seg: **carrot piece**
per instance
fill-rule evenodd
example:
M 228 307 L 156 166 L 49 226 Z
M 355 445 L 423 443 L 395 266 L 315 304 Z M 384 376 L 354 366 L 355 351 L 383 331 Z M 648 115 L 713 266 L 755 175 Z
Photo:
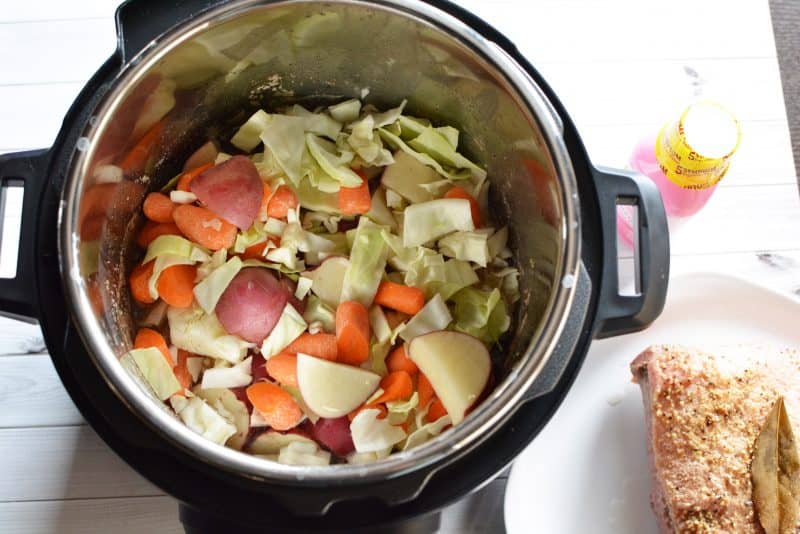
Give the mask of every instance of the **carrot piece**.
M 269 217 L 281 219 L 287 217 L 288 212 L 298 206 L 298 199 L 294 192 L 287 186 L 281 185 L 275 191 L 268 203 L 267 209 L 267 213 Z
M 435 393 L 431 384 L 425 375 L 421 372 L 419 372 L 417 382 L 417 388 L 419 399 L 418 407 L 422 408 L 426 407 L 431 400 L 435 397 Z
M 297 356 L 294 354 L 283 352 L 269 358 L 266 362 L 266 370 L 273 379 L 284 386 L 298 387 L 297 374 Z
M 404 371 L 411 375 L 418 373 L 418 367 L 407 355 L 404 344 L 391 351 L 386 361 L 387 367 L 390 372 L 399 371 Z
M 172 222 L 168 223 L 156 223 L 151 221 L 147 221 L 139 233 L 136 239 L 138 245 L 142 248 L 147 248 L 150 243 L 156 238 L 162 235 L 182 235 L 181 231 L 176 224 Z
M 336 361 L 338 356 L 337 337 L 332 334 L 322 333 L 312 334 L 307 332 L 302 334 L 286 347 L 283 352 L 294 354 L 301 353 L 331 361 Z
M 137 302 L 145 304 L 153 303 L 156 300 L 150 295 L 148 283 L 153 273 L 155 260 L 152 260 L 147 263 L 138 265 L 133 269 L 129 278 L 130 291 L 133 297 Z
M 480 208 L 476 199 L 464 189 L 459 186 L 453 186 L 444 196 L 444 198 L 451 199 L 464 199 L 469 201 L 470 205 L 471 213 L 474 225 L 478 229 L 481 225 L 481 217 Z
M 187 362 L 190 353 L 179 348 L 178 353 L 177 363 L 173 369 L 175 375 L 183 390 L 191 388 L 193 379 L 188 369 Z
M 206 208 L 185 204 L 176 207 L 173 213 L 175 223 L 182 233 L 189 239 L 209 249 L 218 250 L 231 247 L 234 243 L 237 232 L 236 226 L 226 221 Z
M 339 210 L 344 214 L 349 215 L 355 215 L 364 214 L 370 211 L 371 205 L 371 201 L 369 185 L 365 178 L 360 186 L 352 188 L 341 187 L 338 193 L 337 201 Z
M 261 243 L 257 243 L 246 248 L 244 252 L 239 255 L 242 260 L 254 259 L 264 261 L 264 251 L 267 245 L 267 241 Z M 280 238 L 273 236 L 268 236 L 268 241 L 276 245 L 279 245 Z
M 347 416 L 350 421 L 351 421 L 355 418 L 358 413 L 364 410 L 369 409 L 375 409 L 379 411 L 378 419 L 384 419 L 387 415 L 388 411 L 385 406 L 381 404 L 375 405 L 365 405 L 360 406 L 351 412 Z
M 190 192 L 190 184 L 192 180 L 206 170 L 214 166 L 214 163 L 207 163 L 185 172 L 181 175 L 178 181 L 176 188 L 181 191 Z
M 382 281 L 379 286 L 376 294 L 374 298 L 374 302 L 379 305 L 397 310 L 412 316 L 419 312 L 423 307 L 425 303 L 425 296 L 423 291 L 415 287 L 407 286 L 389 281 Z
M 149 328 L 140 328 L 137 333 L 134 342 L 134 349 L 156 348 L 161 352 L 171 368 L 173 367 L 174 363 L 165 340 L 163 336 L 158 332 Z
M 172 222 L 172 214 L 176 204 L 171 201 L 169 196 L 159 192 L 151 192 L 146 196 L 143 206 L 143 212 L 148 219 L 157 223 L 167 223 Z
M 265 181 L 263 184 L 263 191 L 261 203 L 259 210 L 259 219 L 266 219 L 268 215 L 268 207 L 271 196 L 271 190 L 269 185 Z
M 258 382 L 246 388 L 246 395 L 255 409 L 264 417 L 272 428 L 279 431 L 286 431 L 296 426 L 302 419 L 303 413 L 292 396 L 279 386 L 269 382 Z
M 342 302 L 337 308 L 335 320 L 336 326 L 336 336 L 339 362 L 358 366 L 369 358 L 369 351 L 370 329 L 367 309 L 361 303 L 353 301 Z
M 430 407 L 425 417 L 427 423 L 433 422 L 448 414 L 440 399 L 436 398 L 435 399 L 430 406 Z
M 151 155 L 154 148 L 161 135 L 164 125 L 164 121 L 159 121 L 150 128 L 125 155 L 120 161 L 119 165 L 127 175 L 143 171 L 148 159 Z
M 160 297 L 169 305 L 178 308 L 185 308 L 191 306 L 194 299 L 193 289 L 197 271 L 195 266 L 191 265 L 176 265 L 166 268 L 160 273 L 157 284 L 157 290 Z
M 383 377 L 379 387 L 385 390 L 380 396 L 370 403 L 370 405 L 382 404 L 387 402 L 408 400 L 413 395 L 413 383 L 410 374 L 405 371 L 394 371 Z

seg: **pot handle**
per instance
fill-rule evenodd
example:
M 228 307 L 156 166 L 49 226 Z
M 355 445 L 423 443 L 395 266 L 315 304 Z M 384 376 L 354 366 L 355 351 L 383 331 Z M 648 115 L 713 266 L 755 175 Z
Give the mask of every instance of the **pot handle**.
M 7 188 L 21 186 L 24 190 L 16 272 L 14 278 L 0 278 L 0 315 L 32 323 L 38 322 L 35 299 L 36 287 L 34 272 L 36 233 L 41 193 L 44 183 L 44 171 L 48 156 L 48 150 L 34 150 L 0 155 L 0 252 L 2 248 L 2 227 L 4 218 L 5 198 Z
M 127 63 L 142 50 L 149 46 L 154 39 L 182 21 L 190 19 L 211 7 L 220 4 L 222 0 L 173 0 L 166 2 L 162 0 L 127 0 L 117 8 L 115 16 L 118 40 L 118 48 L 122 56 L 123 63 Z
M 600 339 L 640 331 L 649 326 L 660 314 L 664 306 L 668 286 L 670 255 L 669 239 L 666 214 L 659 191 L 654 183 L 645 176 L 632 171 L 601 168 L 593 170 L 598 193 L 603 231 L 604 262 L 598 309 L 596 338 Z M 620 295 L 618 280 L 617 237 L 617 205 L 638 206 L 638 223 L 635 228 L 639 246 L 634 255 L 635 268 L 640 281 L 635 295 Z

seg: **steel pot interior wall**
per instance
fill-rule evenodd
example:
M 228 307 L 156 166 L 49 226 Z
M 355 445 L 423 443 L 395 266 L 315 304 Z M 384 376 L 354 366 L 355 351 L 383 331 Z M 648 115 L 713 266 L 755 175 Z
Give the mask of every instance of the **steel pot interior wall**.
M 209 138 L 225 146 L 235 129 L 260 107 L 271 111 L 296 102 L 309 108 L 356 97 L 381 109 L 395 106 L 407 98 L 407 112 L 461 129 L 460 149 L 487 167 L 492 185 L 491 212 L 498 224 L 509 224 L 516 264 L 522 272 L 519 281 L 521 296 L 511 331 L 500 353 L 497 390 L 487 403 L 531 382 L 553 344 L 570 294 L 560 283 L 562 276 L 575 272 L 578 242 L 573 233 L 578 226 L 572 173 L 545 105 L 531 109 L 531 92 L 517 87 L 526 80 L 507 76 L 497 61 L 505 61 L 502 53 L 484 41 L 485 50 L 475 48 L 480 37 L 461 24 L 446 28 L 428 7 L 410 12 L 394 2 L 233 2 L 210 17 L 186 22 L 183 29 L 155 41 L 122 72 L 78 144 L 65 197 L 60 229 L 65 278 L 83 336 L 90 339 L 97 363 L 109 370 L 131 346 L 135 317 L 126 282 L 129 271 L 142 255 L 133 237 L 144 222 L 140 212 L 144 196 L 177 175 L 187 157 Z M 496 418 L 500 416 L 478 411 L 472 417 Z M 457 39 L 453 27 L 464 33 Z

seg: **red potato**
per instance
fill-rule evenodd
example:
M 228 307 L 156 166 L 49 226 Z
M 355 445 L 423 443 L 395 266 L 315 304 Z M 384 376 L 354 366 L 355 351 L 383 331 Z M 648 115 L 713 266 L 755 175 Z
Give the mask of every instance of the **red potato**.
M 263 356 L 260 352 L 256 351 L 252 353 L 251 368 L 251 374 L 254 382 L 267 379 L 269 378 L 266 368 L 266 362 Z
M 203 172 L 190 182 L 190 189 L 208 209 L 227 221 L 242 229 L 248 229 L 258 215 L 263 194 L 263 184 L 255 166 L 246 156 L 235 156 L 230 159 Z
M 238 335 L 247 341 L 260 344 L 270 333 L 278 321 L 289 298 L 289 292 L 268 270 L 256 267 L 243 269 L 235 276 L 221 296 L 216 306 L 215 311 L 220 322 L 228 333 Z
M 314 425 L 312 431 L 312 437 L 318 442 L 335 454 L 339 456 L 345 456 L 355 450 L 350 430 L 350 420 L 346 415 L 338 418 L 320 418 Z

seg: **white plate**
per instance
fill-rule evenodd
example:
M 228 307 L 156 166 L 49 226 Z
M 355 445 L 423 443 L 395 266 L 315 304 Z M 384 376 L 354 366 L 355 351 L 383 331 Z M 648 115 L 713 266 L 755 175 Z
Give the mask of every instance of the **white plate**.
M 648 345 L 660 343 L 680 343 L 704 346 L 744 343 L 760 343 L 800 347 L 800 302 L 734 277 L 703 273 L 678 276 L 671 281 L 666 307 L 661 317 L 646 331 L 593 343 L 581 372 L 556 415 L 540 435 L 517 459 L 512 469 L 505 496 L 505 522 L 509 533 L 527 533 L 658 534 L 658 529 L 649 504 L 650 478 L 645 439 L 645 422 L 639 387 L 631 383 L 630 362 Z

